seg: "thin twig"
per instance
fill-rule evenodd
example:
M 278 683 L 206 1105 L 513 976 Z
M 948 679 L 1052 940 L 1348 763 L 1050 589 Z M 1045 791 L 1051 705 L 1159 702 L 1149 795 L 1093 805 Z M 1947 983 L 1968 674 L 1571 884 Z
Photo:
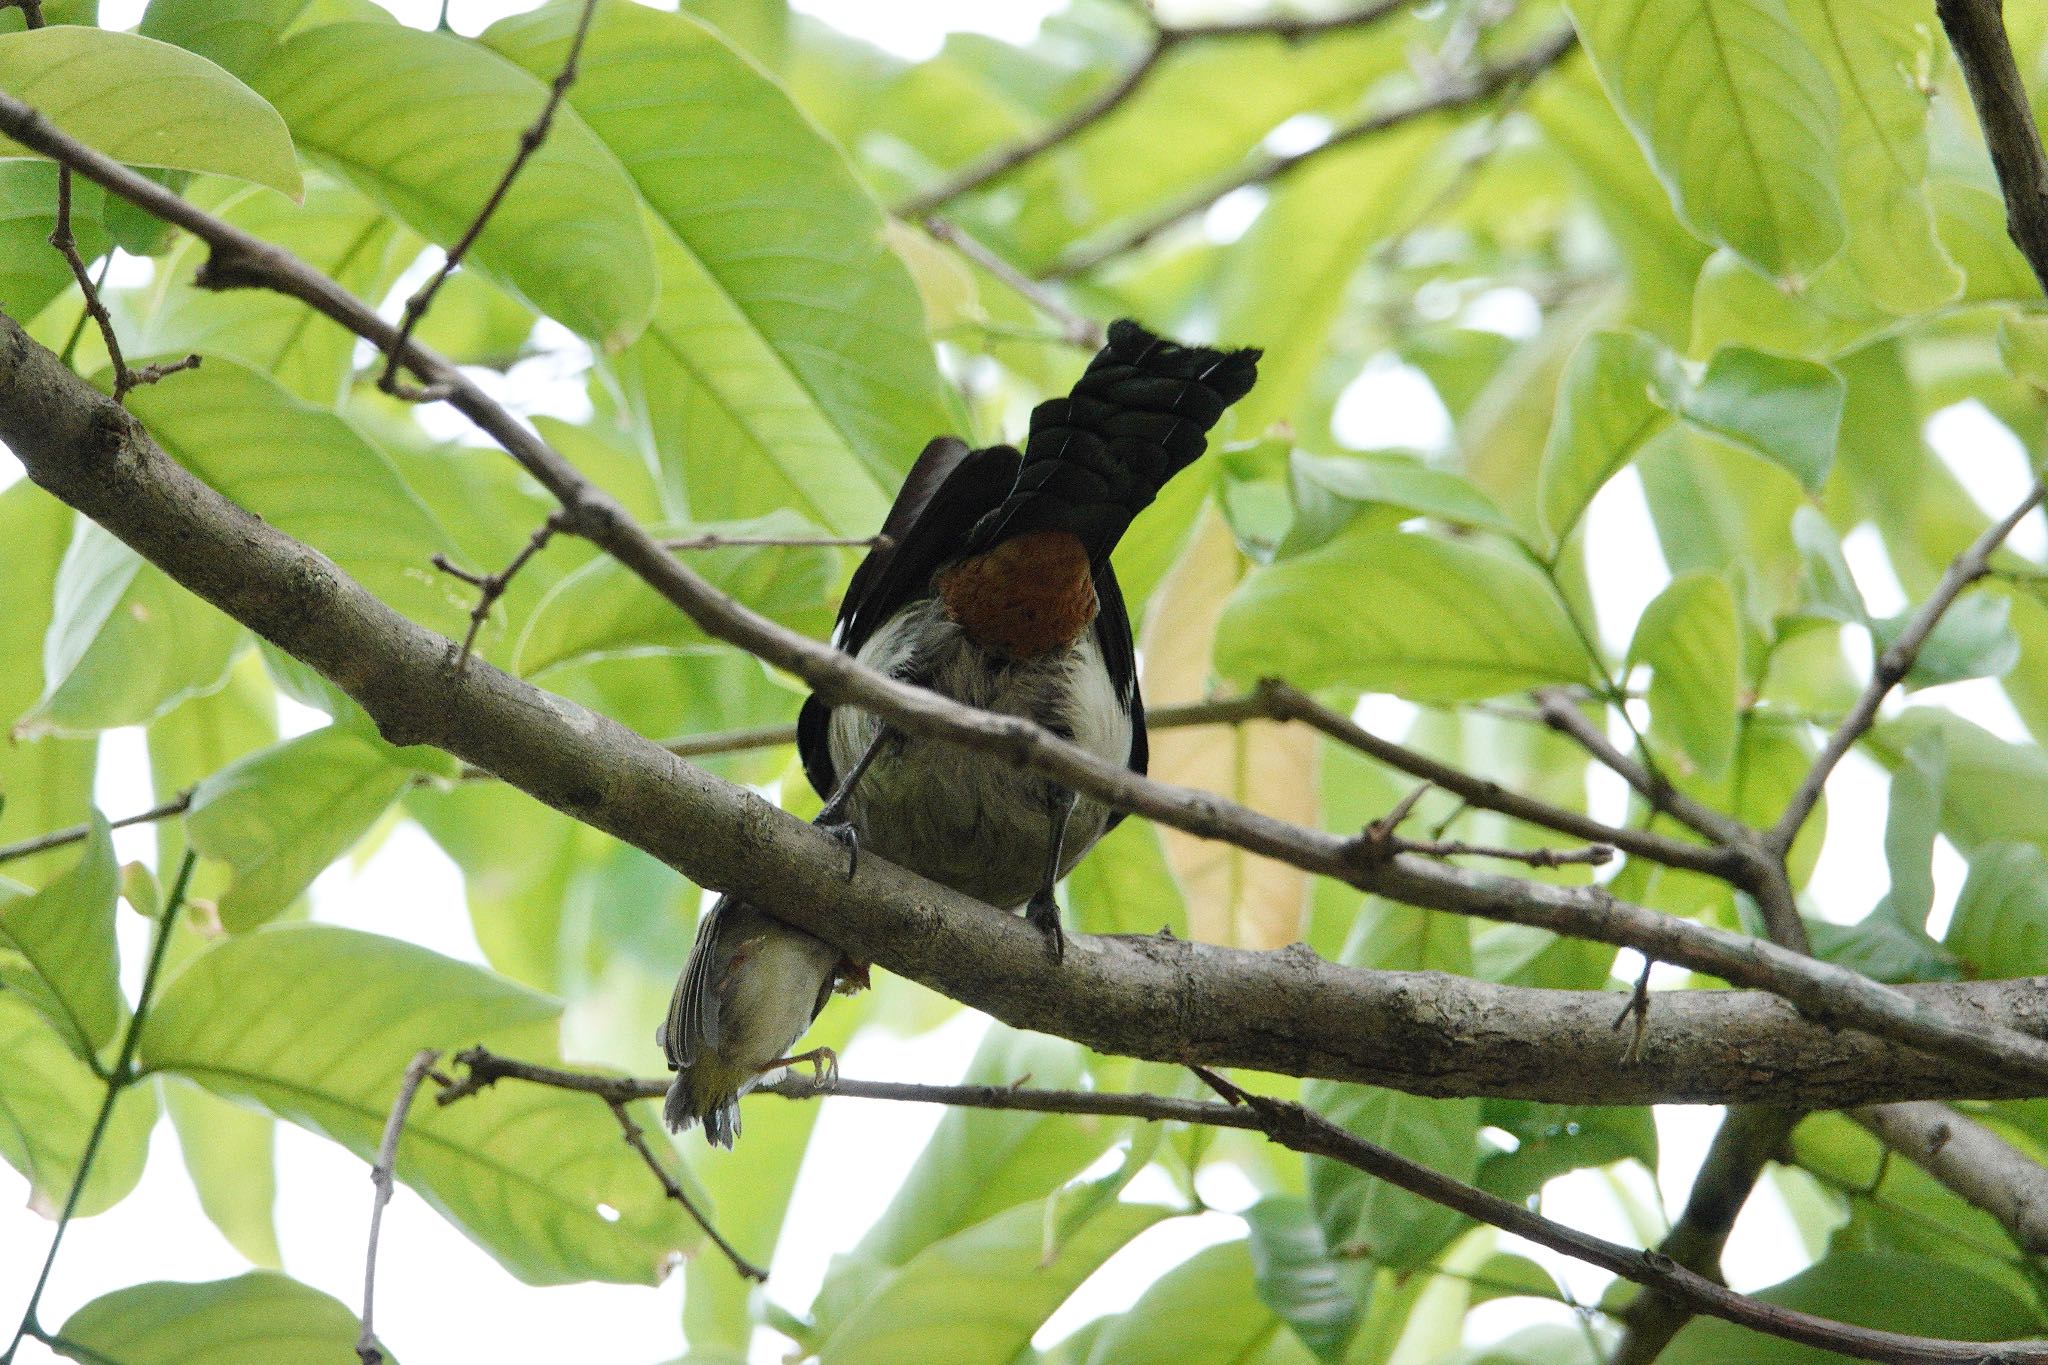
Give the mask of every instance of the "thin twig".
M 0 864 L 83 840 L 91 834 L 93 826 L 87 822 L 0 847 Z M 109 829 L 119 829 L 183 814 L 190 806 L 193 793 L 189 787 L 170 800 L 143 812 L 108 822 Z
M 374 1193 L 366 1250 L 360 1330 L 355 1350 L 361 1365 L 383 1365 L 384 1356 L 374 1330 L 373 1319 L 377 1262 L 383 1214 L 394 1193 L 395 1167 L 402 1133 L 416 1095 L 441 1054 L 437 1049 L 421 1049 L 407 1066 L 390 1110 L 371 1175 Z
M 494 574 L 478 575 L 456 566 L 444 554 L 436 552 L 429 558 L 434 567 L 478 589 L 478 599 L 469 613 L 469 624 L 454 661 L 454 667 L 459 676 L 466 668 L 481 628 L 517 573 L 546 546 L 555 534 L 564 529 L 566 518 L 564 513 L 558 511 L 549 515 L 503 569 Z
M 1752 835 L 1741 822 L 1682 793 L 1631 756 L 1623 753 L 1580 711 L 1575 697 L 1566 689 L 1546 688 L 1532 694 L 1542 719 L 1551 728 L 1573 740 L 1592 757 L 1617 774 L 1657 810 L 1667 814 L 1711 840 L 1725 845 L 1745 843 Z
M 405 303 L 397 330 L 397 342 L 385 350 L 385 366 L 377 382 L 381 391 L 412 402 L 438 402 L 451 396 L 452 389 L 423 375 L 426 382 L 419 386 L 408 385 L 399 377 L 400 362 L 414 331 L 443 285 L 460 265 L 506 197 L 519 174 L 546 140 L 559 108 L 578 73 L 578 65 L 598 0 L 585 0 L 563 64 L 550 86 L 541 109 L 532 124 L 521 133 L 515 154 L 471 223 L 446 254 L 440 267 Z
M 697 551 L 736 547 L 838 547 L 875 549 L 886 548 L 893 543 L 891 537 L 879 534 L 865 537 L 798 536 L 735 536 L 718 533 L 705 533 L 689 537 L 665 538 L 659 541 L 662 548 L 672 551 Z
M 620 1126 L 625 1140 L 653 1174 L 667 1197 L 680 1205 L 742 1277 L 762 1284 L 767 1278 L 767 1271 L 748 1259 L 724 1237 L 706 1214 L 690 1197 L 679 1181 L 668 1173 L 649 1146 L 642 1129 L 631 1116 L 625 1102 L 611 1099 L 607 1104 Z
M 1301 152 L 1263 157 L 1242 170 L 1207 185 L 1155 215 L 1064 256 L 1036 274 L 1042 279 L 1065 279 L 1090 272 L 1111 259 L 1144 246 L 1170 228 L 1203 211 L 1231 192 L 1284 178 L 1317 157 L 1422 118 L 1483 103 L 1515 89 L 1561 61 L 1576 45 L 1576 32 L 1567 25 L 1521 54 L 1442 82 L 1404 103 L 1338 128 L 1324 141 Z
M 1655 964 L 1654 960 L 1646 958 L 1627 1002 L 1614 1019 L 1612 1026 L 1616 1031 L 1632 1018 L 1634 1022 L 1631 1039 L 1624 1049 L 1624 1060 L 1630 1062 L 1640 1061 L 1648 1025 L 1650 975 Z
M 66 1232 L 76 1212 L 120 1093 L 140 1079 L 134 1060 L 142 1029 L 148 1016 L 177 917 L 184 904 L 196 858 L 188 848 L 157 925 L 135 1009 L 123 1033 L 117 1060 L 112 1070 L 103 1074 L 105 1091 L 70 1186 L 37 1279 L 10 1344 L 0 1356 L 0 1365 L 11 1365 L 24 1338 L 31 1337 L 47 1343 L 50 1338 L 39 1322 L 38 1310 Z
M 1023 1086 L 934 1086 L 790 1076 L 764 1089 L 794 1100 L 837 1096 L 1003 1110 L 1108 1116 L 1232 1128 L 1259 1133 L 1289 1150 L 1336 1160 L 1425 1199 L 1682 1300 L 1697 1310 L 1764 1333 L 1864 1359 L 1918 1365 L 1922 1363 L 1999 1361 L 2009 1365 L 2048 1365 L 2048 1342 L 1969 1343 L 1872 1330 L 1778 1307 L 1736 1292 L 1674 1264 L 1669 1257 L 1607 1241 L 1546 1218 L 1524 1206 L 1463 1183 L 1356 1136 L 1304 1106 L 1248 1092 L 1203 1067 L 1196 1069 L 1232 1102 L 1212 1102 L 1149 1094 L 1029 1089 Z M 661 1094 L 665 1083 L 604 1077 L 585 1079 L 553 1068 L 532 1069 L 473 1050 L 464 1056 L 494 1067 L 499 1078 L 526 1080 L 599 1095 L 615 1105 L 622 1088 L 636 1096 Z
M 1102 326 L 1066 305 L 1046 286 L 1033 279 L 955 223 L 934 213 L 927 213 L 919 220 L 927 233 L 937 240 L 952 246 L 971 261 L 979 265 L 1060 327 L 1060 340 L 1066 344 L 1093 350 L 1103 346 L 1106 334 Z
M 1439 858 L 1470 856 L 1517 862 L 1540 868 L 1553 868 L 1570 865 L 1602 866 L 1613 860 L 1616 850 L 1611 846 L 1597 844 L 1575 849 L 1533 848 L 1527 849 L 1469 843 L 1456 840 L 1426 839 L 1399 839 L 1395 841 L 1398 851 Z
M 2019 504 L 1993 524 L 1952 561 L 1930 595 L 1897 638 L 1876 658 L 1869 682 L 1821 750 L 1776 824 L 1765 835 L 1767 846 L 1781 855 L 1788 850 L 1819 800 L 1832 770 L 1872 725 L 1887 694 L 1907 676 L 1942 617 L 1966 589 L 1989 573 L 1989 559 L 2024 518 L 2048 496 L 2048 484 L 2037 480 Z

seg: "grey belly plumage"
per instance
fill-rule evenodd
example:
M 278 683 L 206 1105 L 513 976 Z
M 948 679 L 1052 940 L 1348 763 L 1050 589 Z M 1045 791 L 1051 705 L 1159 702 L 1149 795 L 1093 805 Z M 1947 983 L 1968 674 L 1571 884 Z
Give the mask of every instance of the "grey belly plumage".
M 993 755 L 896 732 L 855 787 L 849 814 L 864 849 L 998 907 L 1013 908 L 1028 899 L 1042 881 L 1064 790 Z M 1029 661 L 1003 661 L 972 645 L 932 599 L 911 604 L 873 634 L 858 654 L 863 663 L 975 706 L 1025 717 L 1062 733 L 1108 762 L 1128 762 L 1132 728 L 1111 684 L 1091 628 L 1072 646 Z M 829 740 L 836 772 L 848 773 L 875 732 L 873 716 L 843 705 L 832 713 Z M 1083 796 L 1068 822 L 1060 869 L 1063 875 L 1098 839 L 1110 815 L 1105 806 Z

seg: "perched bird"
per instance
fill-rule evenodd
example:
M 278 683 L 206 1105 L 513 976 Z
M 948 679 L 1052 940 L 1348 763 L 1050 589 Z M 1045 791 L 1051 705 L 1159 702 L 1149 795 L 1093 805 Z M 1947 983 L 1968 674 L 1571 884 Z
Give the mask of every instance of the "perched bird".
M 1106 760 L 1145 772 L 1148 752 L 1129 616 L 1109 558 L 1129 524 L 1171 478 L 1203 453 L 1210 428 L 1254 383 L 1259 352 L 1182 346 L 1120 320 L 1069 395 L 1036 407 L 1023 453 L 1007 445 L 973 450 L 951 436 L 931 441 L 913 465 L 873 548 L 853 576 L 840 610 L 834 643 L 874 669 L 978 708 L 1026 717 Z M 1121 816 L 1101 803 L 987 754 L 902 732 L 854 706 L 833 706 L 814 694 L 800 713 L 797 743 L 808 779 L 827 801 L 816 822 L 845 841 L 997 907 L 1023 907 L 1057 959 L 1065 949 L 1054 885 Z M 708 1140 L 728 1146 L 738 1129 L 737 1097 L 798 1058 L 786 1056 L 830 995 L 835 979 L 865 974 L 820 940 L 726 897 L 704 919 L 660 1038 L 676 1076 L 664 1111 L 672 1129 L 703 1120 Z

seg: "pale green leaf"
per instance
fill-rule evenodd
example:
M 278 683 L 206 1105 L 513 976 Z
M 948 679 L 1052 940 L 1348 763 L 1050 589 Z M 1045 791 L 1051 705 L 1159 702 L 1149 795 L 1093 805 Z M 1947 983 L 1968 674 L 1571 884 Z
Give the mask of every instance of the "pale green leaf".
M 81 1058 L 92 1059 L 110 1044 L 126 1010 L 119 983 L 115 928 L 118 870 L 107 823 L 95 811 L 91 833 L 71 869 L 35 893 L 0 904 L 0 987 L 14 992 L 43 1013 Z
M 17 319 L 27 321 L 73 282 L 69 265 L 47 240 L 54 226 L 58 169 L 54 164 L 0 159 L 0 306 Z M 89 260 L 104 254 L 109 242 L 101 221 L 101 193 L 97 187 L 74 177 L 71 223 L 81 256 Z
M 1995 678 L 2008 674 L 2021 660 L 2021 644 L 2010 623 L 2013 599 L 1987 592 L 1971 592 L 1957 599 L 1943 614 L 1921 648 L 1905 681 L 1911 687 L 1924 687 L 1982 677 Z M 1871 622 L 1874 644 L 1880 649 L 1889 648 L 1913 618 L 1913 612 Z
M 759 68 L 696 20 L 628 4 L 605 3 L 595 22 L 567 100 L 625 166 L 653 212 L 662 303 L 646 336 L 614 362 L 645 445 L 662 453 L 670 515 L 705 521 L 755 516 L 790 506 L 840 535 L 875 532 L 903 470 L 927 440 L 954 427 L 912 282 L 883 239 L 881 216 L 834 149 Z M 560 68 L 577 16 L 574 7 L 548 6 L 498 22 L 483 42 L 544 79 Z
M 194 1283 L 161 1281 L 125 1286 L 89 1302 L 66 1320 L 57 1335 L 83 1349 L 58 1353 L 80 1361 L 148 1361 L 161 1365 L 343 1365 L 357 1359 L 355 1347 L 360 1325 L 354 1313 L 333 1297 L 274 1272 L 254 1271 L 232 1279 Z
M 171 980 L 149 1017 L 141 1045 L 144 1065 L 189 1077 L 218 1094 L 251 1102 L 334 1140 L 367 1161 L 374 1153 L 402 1073 L 418 1050 L 485 1044 L 535 1061 L 556 1062 L 559 1004 L 490 973 L 392 939 L 322 925 L 286 925 L 221 940 Z M 534 1086 L 500 1086 L 450 1107 L 421 1102 L 410 1116 L 398 1157 L 397 1175 L 519 1278 L 537 1285 L 588 1279 L 649 1284 L 659 1281 L 671 1255 L 694 1242 L 694 1227 L 623 1142 L 611 1113 L 586 1097 Z M 636 1120 L 651 1131 L 658 1120 L 643 1112 Z
M 148 722 L 189 696 L 218 687 L 245 636 L 239 624 L 184 589 L 96 523 L 80 518 L 58 574 L 52 618 L 43 647 L 44 695 L 16 727 L 17 734 L 73 734 Z
M 1810 492 L 1818 492 L 1825 481 L 1834 456 L 1843 410 L 1846 385 L 1839 375 L 1825 366 L 1739 347 L 1726 347 L 1714 353 L 1702 378 L 1684 394 L 1682 414 L 1701 428 L 1737 443 L 1784 467 Z
M 169 44 L 134 34 L 74 26 L 55 26 L 0 36 L 0 89 L 36 109 L 60 130 L 119 161 L 133 165 L 215 173 L 268 185 L 296 198 L 302 188 L 291 138 L 279 113 L 252 89 L 209 60 Z M 0 156 L 28 155 L 19 145 L 0 138 Z
M 1469 480 L 1454 471 L 1432 467 L 1416 457 L 1394 452 L 1377 452 L 1328 457 L 1297 450 L 1290 455 L 1289 470 L 1300 498 L 1305 487 L 1347 503 L 1389 506 L 1456 525 L 1471 526 L 1513 535 L 1513 528 L 1490 497 Z
M 305 152 L 357 185 L 423 235 L 445 246 L 453 243 L 475 219 L 547 96 L 541 82 L 488 51 L 452 36 L 385 23 L 334 23 L 291 35 L 249 74 L 253 86 L 271 96 Z M 491 218 L 467 259 L 516 294 L 607 349 L 619 349 L 638 336 L 653 313 L 659 288 L 657 269 L 635 189 L 622 168 L 573 109 L 566 106 Z
M 277 1188 L 274 1143 L 275 1120 L 268 1115 L 217 1096 L 179 1077 L 165 1078 L 164 1105 L 175 1127 L 185 1168 L 204 1213 L 231 1245 L 252 1264 L 276 1270 L 283 1267 L 274 1214 Z
M 1801 556 L 1801 609 L 1843 623 L 1868 623 L 1868 611 L 1845 558 L 1841 543 L 1823 514 L 1811 506 L 1802 505 L 1794 511 L 1791 521 L 1792 538 Z
M 41 1208 L 61 1208 L 106 1092 L 105 1082 L 86 1066 L 46 1017 L 11 991 L 0 991 L 0 1082 L 0 1157 L 26 1177 Z M 117 1099 L 79 1205 L 79 1215 L 91 1215 L 112 1206 L 132 1190 L 141 1177 L 157 1109 L 152 1086 L 128 1086 Z
M 1649 701 L 1653 736 L 1674 745 L 1703 773 L 1716 776 L 1724 770 L 1735 748 L 1741 647 L 1735 601 L 1724 580 L 1715 575 L 1695 573 L 1677 577 L 1644 609 L 1628 654 L 1631 662 L 1650 665 Z
M 1999 354 L 2011 373 L 2039 393 L 2048 395 L 2048 314 L 2009 312 L 2001 317 L 1998 332 Z
M 1651 339 L 1630 333 L 1602 332 L 1589 336 L 1572 355 L 1559 388 L 1556 412 L 1543 453 L 1538 485 L 1543 524 L 1554 544 L 1564 541 L 1598 492 L 1670 420 L 1664 396 L 1675 382 L 1676 367 L 1669 353 Z
M 1844 242 L 1844 216 L 1835 176 L 1839 115 L 1829 75 L 1806 45 L 1781 0 L 1572 0 L 1569 9 L 1607 91 L 1662 179 L 1679 214 L 1703 240 L 1733 248 L 1765 273 L 1791 280 L 1809 278 L 1833 257 Z
M 310 885 L 316 875 L 355 843 L 412 782 L 415 771 L 394 759 L 395 750 L 331 725 L 245 757 L 198 784 L 185 820 L 193 846 L 204 857 L 228 863 L 233 876 L 218 905 L 222 925 L 235 933 L 252 928 L 277 915 Z
M 1998 842 L 1982 846 L 1973 857 L 1944 942 L 1972 976 L 1986 978 L 2018 977 L 2048 972 L 2048 855 L 2033 844 Z
M 1245 1240 L 1236 1240 L 1206 1248 L 1154 1281 L 1130 1309 L 1111 1318 L 1100 1331 L 1086 1359 L 1087 1365 L 1232 1365 L 1264 1359 L 1263 1347 L 1281 1330 L 1281 1321 L 1258 1293 L 1254 1252 Z
M 1216 671 L 1240 682 L 1276 675 L 1308 689 L 1337 684 L 1398 694 L 1417 701 L 1458 701 L 1497 695 L 1547 684 L 1590 682 L 1590 663 L 1549 583 L 1525 562 L 1471 543 L 1396 532 L 1353 530 L 1309 554 L 1252 571 L 1225 607 L 1217 630 Z
M 53 588 L 75 523 L 71 509 L 25 479 L 0 492 L 0 544 L 6 547 L 6 572 L 0 572 L 0 729 L 11 728 L 43 692 L 42 647 L 53 612 Z M 0 743 L 0 843 L 27 838 L 85 821 L 90 809 L 97 740 L 15 736 L 12 743 Z M 73 859 L 67 851 L 56 850 L 8 862 L 7 874 L 32 883 L 43 880 Z
M 1260 1300 L 1286 1323 L 1320 1360 L 1340 1361 L 1371 1298 L 1374 1268 L 1369 1261 L 1332 1258 L 1321 1229 L 1302 1200 L 1291 1196 L 1268 1196 L 1245 1211 L 1253 1278 Z

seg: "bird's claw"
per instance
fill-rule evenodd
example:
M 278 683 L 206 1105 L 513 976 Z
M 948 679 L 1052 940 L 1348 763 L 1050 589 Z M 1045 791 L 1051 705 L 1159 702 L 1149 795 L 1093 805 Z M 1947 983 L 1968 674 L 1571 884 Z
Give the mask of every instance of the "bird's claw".
M 853 880 L 857 872 L 859 853 L 859 835 L 851 821 L 821 819 L 816 826 L 847 851 L 847 863 L 846 880 Z
M 840 1077 L 838 1059 L 835 1051 L 829 1047 L 821 1046 L 805 1052 L 782 1058 L 768 1064 L 764 1071 L 775 1068 L 794 1067 L 808 1062 L 813 1068 L 813 1085 L 820 1087 L 835 1085 Z
M 1041 891 L 1026 904 L 1025 918 L 1045 936 L 1046 952 L 1056 964 L 1064 961 L 1065 939 L 1059 906 L 1050 891 Z

